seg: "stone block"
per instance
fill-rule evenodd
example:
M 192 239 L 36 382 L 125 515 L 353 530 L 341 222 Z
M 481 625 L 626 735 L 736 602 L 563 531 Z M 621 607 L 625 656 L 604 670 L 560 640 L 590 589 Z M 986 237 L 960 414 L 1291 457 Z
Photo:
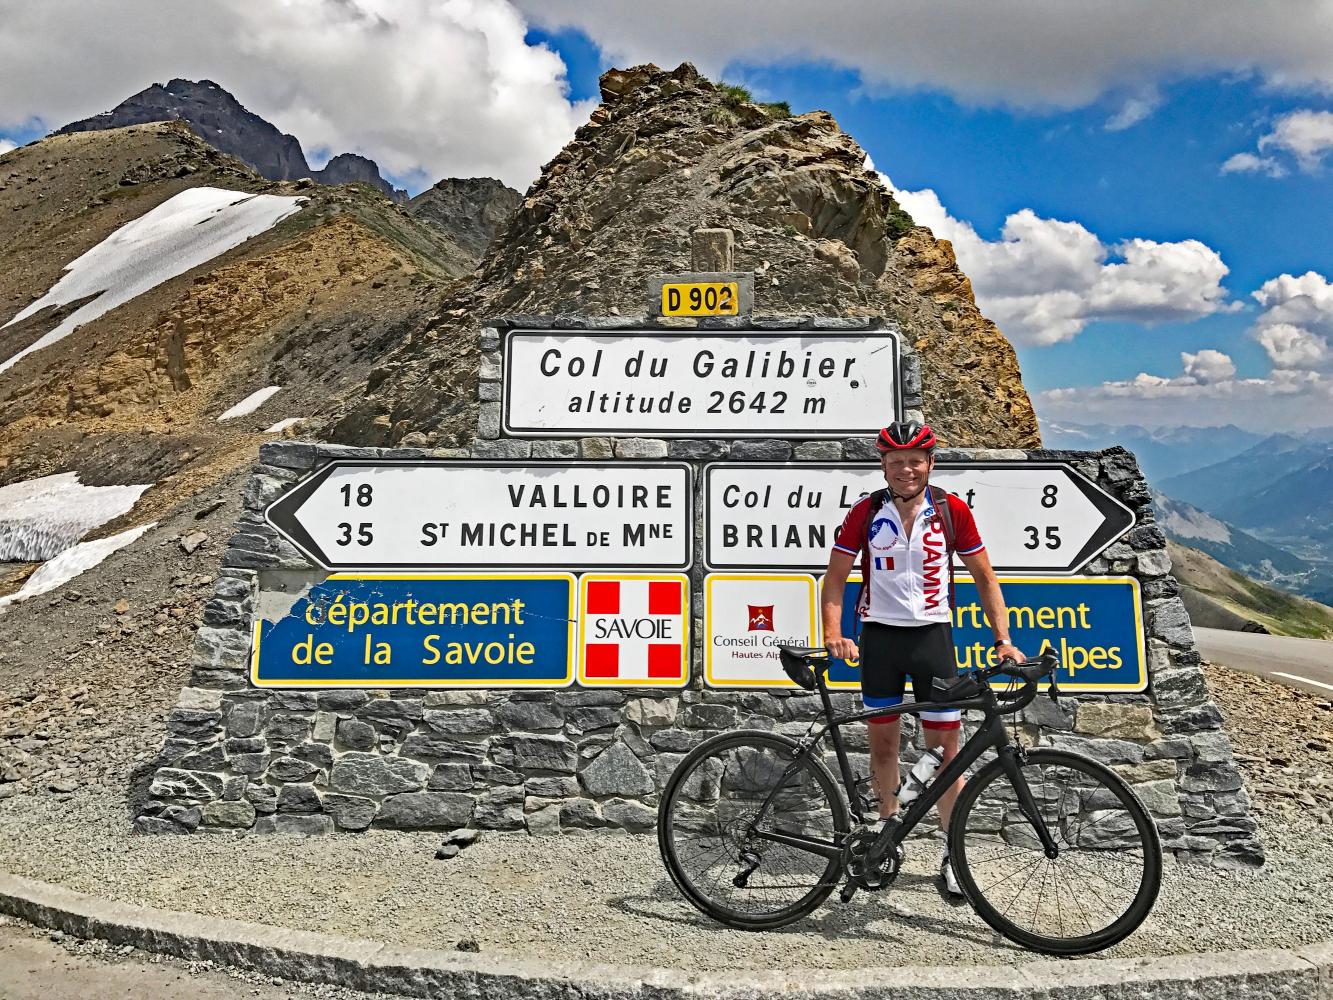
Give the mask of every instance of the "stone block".
M 1173 736 L 1191 734 L 1203 731 L 1219 729 L 1223 724 L 1222 716 L 1216 706 L 1210 702 L 1164 717 L 1163 727 L 1167 735 Z
M 244 794 L 250 783 L 248 776 L 242 775 L 232 775 L 224 778 L 221 799 L 227 801 L 237 801 L 243 798 Z
M 366 704 L 370 698 L 369 694 L 360 690 L 336 690 L 332 691 L 319 691 L 317 697 L 317 707 L 321 710 L 331 712 L 348 712 L 356 710 Z
M 320 798 L 313 785 L 303 784 L 286 784 L 279 791 L 277 801 L 277 812 L 282 813 L 317 813 L 323 811 Z
M 229 760 L 229 767 L 234 773 L 252 776 L 260 775 L 266 770 L 270 757 L 268 752 L 233 754 Z
M 1144 760 L 1145 749 L 1142 744 L 1117 739 L 1083 738 L 1067 735 L 1055 734 L 1050 737 L 1053 746 L 1088 755 L 1105 764 L 1130 763 L 1140 763 Z
M 579 441 L 575 439 L 545 439 L 533 441 L 532 457 L 546 459 L 574 459 L 579 457 L 580 451 Z
M 558 835 L 561 831 L 560 820 L 561 804 L 552 804 L 526 813 L 524 819 L 528 834 L 535 836 L 541 836 Z
M 329 712 L 317 712 L 314 721 L 312 729 L 312 738 L 317 741 L 327 743 L 334 739 L 338 720 L 336 714 Z
M 424 710 L 422 701 L 414 699 L 377 698 L 369 701 L 356 712 L 357 718 L 377 724 L 396 722 L 414 723 L 423 720 Z
M 472 818 L 473 823 L 479 828 L 486 829 L 515 830 L 524 828 L 524 793 L 521 786 L 493 788 L 481 794 L 477 799 Z
M 222 790 L 223 778 L 209 773 L 170 768 L 161 768 L 155 774 L 149 790 L 149 795 L 156 798 L 210 801 L 220 798 Z
M 1181 779 L 1180 786 L 1183 791 L 1189 793 L 1234 791 L 1242 787 L 1241 777 L 1235 766 L 1229 763 L 1209 762 L 1197 762 L 1187 767 Z
M 288 756 L 282 756 L 271 760 L 266 776 L 272 780 L 287 782 L 298 782 L 310 779 L 318 772 L 318 768 L 309 762 Z
M 1176 780 L 1179 768 L 1176 761 L 1172 759 L 1160 759 L 1156 760 L 1146 760 L 1139 764 L 1128 764 L 1114 765 L 1112 769 L 1131 785 L 1161 780 Z
M 497 402 L 484 402 L 479 405 L 478 412 L 477 438 L 482 439 L 495 439 L 500 436 L 501 428 L 501 404 Z
M 472 447 L 472 454 L 475 459 L 522 459 L 531 457 L 532 443 L 526 440 L 506 439 L 497 440 L 477 440 Z
M 625 829 L 635 833 L 645 833 L 655 829 L 657 820 L 657 810 L 636 801 L 621 799 L 613 799 L 602 804 L 602 812 L 607 826 Z
M 222 692 L 190 687 L 184 687 L 181 691 L 177 701 L 176 708 L 184 710 L 199 710 L 208 712 L 219 711 L 222 707 Z
M 442 736 L 475 736 L 481 733 L 491 733 L 495 731 L 495 719 L 487 708 L 457 708 L 446 710 L 431 709 L 425 712 L 422 719 L 427 729 Z
M 523 775 L 509 768 L 496 764 L 484 762 L 471 765 L 474 781 L 489 785 L 520 785 L 524 782 Z
M 575 770 L 577 755 L 576 747 L 563 736 L 516 736 L 496 739 L 497 749 L 495 756 L 496 762 L 508 766 L 515 766 L 524 770 L 535 769 L 571 773 Z M 499 748 L 507 749 L 509 759 L 502 759 Z
M 1022 722 L 1053 731 L 1069 731 L 1073 729 L 1073 704 L 1067 700 L 1059 704 L 1045 696 L 1039 695 L 1034 701 L 1020 711 L 1020 718 Z
M 736 710 L 730 706 L 715 704 L 696 704 L 687 706 L 682 714 L 683 724 L 691 728 L 712 729 L 730 729 L 736 727 Z
M 681 459 L 697 461 L 707 461 L 721 459 L 727 455 L 727 445 L 722 442 L 713 440 L 673 439 L 668 444 L 668 457 L 675 459 Z
M 806 461 L 837 461 L 842 459 L 843 455 L 842 443 L 836 441 L 806 441 L 795 446 L 794 456 L 797 460 Z
M 726 228 L 699 228 L 691 232 L 691 245 L 692 267 L 695 272 L 729 272 L 733 269 L 734 240 L 733 230 Z
M 271 786 L 251 784 L 245 792 L 244 798 L 253 805 L 258 814 L 270 814 L 276 812 L 277 800 L 277 790 Z
M 470 766 L 462 763 L 446 763 L 437 765 L 432 772 L 427 786 L 427 790 L 438 791 L 442 790 L 467 791 L 472 789 L 474 780 Z
M 323 802 L 324 810 L 332 817 L 334 822 L 339 829 L 351 831 L 362 831 L 369 827 L 379 808 L 377 803 L 371 799 L 334 793 L 324 795 Z
M 401 755 L 430 763 L 453 762 L 476 763 L 482 760 L 486 752 L 486 744 L 482 742 L 466 741 L 429 733 L 414 733 L 406 738 L 401 747 Z
M 1133 791 L 1154 816 L 1180 816 L 1181 809 L 1174 779 L 1164 779 L 1137 784 L 1133 786 Z
M 610 459 L 614 457 L 614 445 L 612 439 L 603 437 L 590 437 L 580 439 L 581 456 L 586 459 Z
M 445 690 L 427 692 L 423 700 L 423 709 L 436 709 L 452 707 L 473 706 L 486 706 L 489 702 L 489 696 L 487 691 L 481 690 Z
M 398 757 L 388 757 L 371 753 L 349 752 L 338 758 L 330 774 L 329 785 L 334 790 L 351 794 L 376 797 L 419 790 L 424 787 L 431 770 L 427 764 Z
M 317 692 L 311 691 L 275 691 L 270 693 L 270 703 L 280 709 L 287 711 L 314 712 L 318 706 Z
M 478 400 L 482 402 L 497 402 L 501 400 L 501 385 L 497 382 L 479 382 L 477 386 L 478 394 Z
M 792 447 L 789 441 L 779 439 L 759 439 L 755 440 L 741 440 L 731 443 L 730 459 L 736 461 L 789 461 L 792 456 Z
M 558 705 L 550 701 L 509 701 L 499 706 L 496 711 L 496 716 L 501 724 L 508 729 L 529 732 L 545 730 L 557 730 L 562 727 L 564 719 L 563 711 Z
M 1077 707 L 1074 728 L 1075 732 L 1097 737 L 1127 740 L 1152 741 L 1162 734 L 1148 705 L 1119 704 L 1107 702 L 1083 701 Z
M 255 822 L 255 833 L 274 833 L 288 835 L 319 836 L 334 833 L 334 823 L 330 816 L 322 814 L 278 814 L 278 815 L 262 817 Z
M 613 743 L 579 772 L 579 781 L 588 792 L 596 796 L 613 796 L 638 797 L 654 791 L 656 787 L 650 772 L 633 752 L 621 743 Z
M 293 713 L 274 713 L 269 719 L 263 733 L 270 742 L 289 743 L 299 743 L 308 741 L 313 720 L 311 717 Z
M 605 825 L 599 804 L 595 801 L 584 798 L 572 798 L 559 805 L 559 821 L 562 829 L 597 829 Z
M 566 727 L 571 733 L 577 735 L 615 727 L 620 724 L 623 714 L 622 706 L 586 706 L 573 708 L 567 712 Z
M 1233 760 L 1232 748 L 1227 735 L 1223 729 L 1194 733 L 1190 738 L 1190 742 L 1199 761 L 1212 763 L 1229 762 Z
M 393 829 L 451 829 L 467 826 L 471 819 L 474 803 L 473 797 L 469 794 L 456 792 L 436 792 L 424 791 L 396 794 L 385 798 L 374 822 L 374 826 Z
M 614 441 L 615 457 L 623 459 L 665 459 L 668 454 L 668 446 L 666 440 L 643 438 L 621 438 Z
M 864 461 L 877 463 L 880 459 L 872 436 L 845 439 L 842 443 L 844 459 L 850 461 Z
M 219 772 L 225 769 L 227 761 L 222 745 L 214 744 L 207 747 L 181 757 L 177 763 L 182 770 Z
M 247 829 L 253 825 L 257 815 L 254 805 L 246 801 L 218 801 L 205 804 L 201 809 L 201 825 L 208 827 L 240 828 Z
M 367 723 L 353 719 L 339 719 L 336 728 L 336 741 L 341 748 L 352 750 L 369 751 L 375 749 L 377 737 L 374 727 Z
M 691 750 L 706 738 L 707 733 L 699 731 L 694 731 L 672 728 L 666 728 L 651 734 L 648 741 L 656 750 L 683 754 Z
M 1145 601 L 1145 608 L 1148 630 L 1154 637 L 1161 638 L 1173 646 L 1188 648 L 1193 646 L 1194 638 L 1186 609 L 1179 597 Z
M 679 708 L 679 701 L 673 696 L 663 698 L 639 698 L 630 700 L 625 706 L 624 719 L 643 728 L 652 728 L 668 726 L 675 722 Z
M 524 788 L 527 795 L 556 799 L 578 796 L 579 790 L 577 779 L 571 776 L 538 776 L 525 779 Z
M 1136 559 L 1136 569 L 1139 575 L 1145 577 L 1161 577 L 1169 573 L 1171 569 L 1171 560 L 1166 548 L 1154 550 L 1147 550 L 1139 552 Z
M 558 704 L 565 707 L 621 705 L 627 701 L 628 697 L 624 691 L 605 689 L 566 689 L 554 692 L 554 698 Z
M 481 351 L 478 370 L 478 379 L 482 381 L 499 382 L 503 376 L 503 362 L 499 351 Z

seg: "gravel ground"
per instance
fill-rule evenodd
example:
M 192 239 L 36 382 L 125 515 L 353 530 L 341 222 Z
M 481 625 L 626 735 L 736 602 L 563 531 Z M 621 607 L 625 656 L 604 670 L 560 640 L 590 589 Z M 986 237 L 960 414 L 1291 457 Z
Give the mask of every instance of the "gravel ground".
M 852 968 L 864 966 L 1023 963 L 1035 957 L 997 938 L 968 908 L 945 905 L 933 885 L 934 843 L 916 844 L 895 889 L 841 906 L 834 900 L 792 929 L 758 934 L 725 929 L 698 915 L 679 897 L 664 875 L 653 838 L 609 835 L 532 839 L 524 835 L 487 835 L 450 862 L 434 861 L 437 835 L 384 832 L 318 838 L 221 835 L 153 838 L 128 836 L 124 801 L 90 788 L 65 797 L 33 796 L 11 801 L 0 815 L 0 868 L 117 900 L 446 950 L 473 941 L 483 953 L 521 952 L 528 957 L 580 959 L 718 970 L 740 968 Z M 1106 957 L 1287 946 L 1333 937 L 1333 903 L 1325 889 L 1333 880 L 1333 847 L 1327 826 L 1295 823 L 1266 831 L 1270 863 L 1259 872 L 1228 872 L 1170 862 L 1157 906 L 1143 928 Z
M 669 884 L 652 838 L 607 834 L 534 839 L 521 834 L 487 834 L 451 861 L 435 861 L 438 834 L 383 831 L 315 838 L 218 834 L 177 837 L 130 837 L 126 790 L 162 741 L 159 700 L 170 685 L 170 669 L 148 686 L 120 676 L 92 684 L 89 699 L 115 701 L 90 714 L 66 713 L 63 695 L 79 665 L 71 664 L 40 682 L 28 676 L 8 712 L 13 742 L 59 743 L 67 726 L 81 731 L 65 758 L 73 785 L 55 785 L 48 772 L 3 784 L 11 796 L 0 802 L 0 869 L 127 902 L 432 948 L 474 947 L 489 953 L 710 969 L 1023 963 L 1035 957 L 998 938 L 967 908 L 945 904 L 934 887 L 935 843 L 914 842 L 903 874 L 891 890 L 839 905 L 834 897 L 811 917 L 784 931 L 756 934 L 725 929 L 694 911 Z M 1262 679 L 1210 667 L 1209 682 L 1225 715 L 1260 818 L 1269 863 L 1258 872 L 1230 872 L 1169 862 L 1161 895 L 1146 925 L 1105 957 L 1289 946 L 1333 938 L 1333 824 L 1333 703 Z M 50 695 L 58 707 L 32 699 L 37 692 Z

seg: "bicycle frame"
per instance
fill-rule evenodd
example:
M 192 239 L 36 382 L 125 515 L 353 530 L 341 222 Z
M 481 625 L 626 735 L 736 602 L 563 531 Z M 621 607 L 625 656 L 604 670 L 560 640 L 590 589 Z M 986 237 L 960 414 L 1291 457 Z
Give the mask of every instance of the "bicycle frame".
M 923 793 L 912 802 L 897 822 L 885 823 L 870 848 L 871 859 L 882 858 L 890 848 L 901 842 L 942 796 L 985 751 L 994 748 L 1016 794 L 1020 810 L 1030 822 L 1048 857 L 1058 857 L 1058 847 L 1047 829 L 1019 765 L 1019 748 L 1008 738 L 994 693 L 986 686 L 976 698 L 944 702 L 905 702 L 890 709 L 875 709 L 839 716 L 834 714 L 822 670 L 814 670 L 826 723 L 796 756 L 761 807 L 750 827 L 754 836 L 833 859 L 842 858 L 842 844 L 821 842 L 803 835 L 756 830 L 785 779 L 828 735 L 835 751 L 849 806 L 858 822 L 866 823 L 854 776 L 840 732 L 841 726 L 886 714 L 914 714 L 945 709 L 982 710 L 986 716 L 984 723 L 960 748 L 954 759 L 941 767 Z

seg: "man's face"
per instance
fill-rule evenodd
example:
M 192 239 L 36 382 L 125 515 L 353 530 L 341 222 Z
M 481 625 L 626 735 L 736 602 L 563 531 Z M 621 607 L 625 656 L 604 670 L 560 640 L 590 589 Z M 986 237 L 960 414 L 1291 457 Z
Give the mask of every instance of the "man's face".
M 933 456 L 923 448 L 885 453 L 880 460 L 887 485 L 896 493 L 911 496 L 923 489 L 927 482 L 930 471 L 933 466 Z

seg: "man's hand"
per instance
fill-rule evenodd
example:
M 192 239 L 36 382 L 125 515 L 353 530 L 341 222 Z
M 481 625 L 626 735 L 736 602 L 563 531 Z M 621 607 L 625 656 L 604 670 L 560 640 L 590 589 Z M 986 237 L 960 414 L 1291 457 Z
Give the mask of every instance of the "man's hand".
M 1009 658 L 1020 664 L 1026 662 L 1026 656 L 1016 647 L 1009 643 L 1005 643 L 995 648 L 996 655 L 998 659 Z
M 825 644 L 831 656 L 846 660 L 855 660 L 859 654 L 857 643 L 850 639 L 844 637 L 826 638 Z

